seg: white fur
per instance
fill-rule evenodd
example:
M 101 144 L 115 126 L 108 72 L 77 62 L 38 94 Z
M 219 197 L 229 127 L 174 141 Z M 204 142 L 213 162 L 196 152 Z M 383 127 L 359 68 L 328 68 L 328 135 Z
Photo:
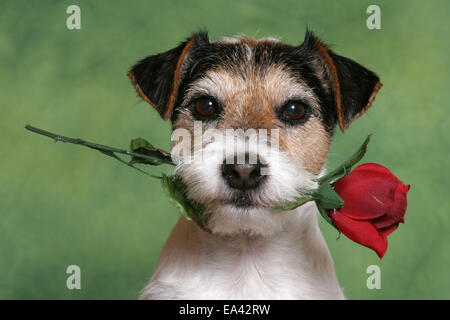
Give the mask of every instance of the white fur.
M 317 214 L 313 204 L 307 204 L 289 213 L 293 219 L 281 231 L 271 236 L 251 236 L 247 234 L 239 234 L 228 236 L 207 233 L 182 217 L 176 225 L 162 251 L 157 268 L 150 282 L 143 291 L 141 298 L 146 299 L 345 299 L 335 276 L 332 259 L 317 224 Z
M 175 170 L 183 179 L 187 185 L 189 198 L 205 205 L 205 214 L 211 214 L 208 224 L 209 229 L 214 233 L 229 234 L 244 232 L 255 235 L 270 235 L 279 231 L 291 219 L 291 215 L 283 211 L 270 209 L 287 201 L 291 201 L 297 198 L 302 191 L 313 189 L 317 186 L 313 175 L 304 169 L 293 164 L 286 154 L 278 150 L 275 143 L 272 148 L 268 146 L 269 141 L 265 135 L 258 135 L 258 131 L 246 130 L 247 135 L 237 133 L 233 136 L 227 135 L 225 130 L 214 130 L 213 139 L 206 138 L 208 131 L 203 135 L 203 148 L 194 152 L 192 157 L 181 158 Z M 225 182 L 221 174 L 221 169 L 224 159 L 233 159 L 235 155 L 242 155 L 246 152 L 252 155 L 257 155 L 267 163 L 266 178 L 261 188 L 251 194 L 251 199 L 257 206 L 249 208 L 236 207 L 229 203 L 236 191 L 230 188 Z
M 223 37 L 220 41 L 220 43 L 231 44 L 239 44 L 243 42 L 243 39 L 247 38 L 246 36 L 242 34 L 239 34 L 233 37 Z M 281 40 L 275 37 L 266 37 L 258 40 L 259 41 L 281 42 L 279 41 Z

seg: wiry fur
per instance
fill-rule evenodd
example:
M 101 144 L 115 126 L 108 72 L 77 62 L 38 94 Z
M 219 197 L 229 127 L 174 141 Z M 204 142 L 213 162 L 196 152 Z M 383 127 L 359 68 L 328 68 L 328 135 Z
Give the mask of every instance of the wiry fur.
M 142 293 L 142 299 L 344 299 L 343 293 L 337 281 L 332 260 L 317 223 L 317 209 L 312 202 L 291 211 L 281 211 L 274 208 L 318 186 L 314 179 L 323 173 L 331 137 L 337 122 L 344 131 L 351 122 L 367 110 L 381 85 L 376 75 L 350 59 L 336 55 L 308 31 L 303 43 L 295 48 L 272 38 L 256 40 L 241 36 L 209 44 L 207 32 L 198 33 L 172 50 L 146 58 L 133 67 L 129 74 L 140 96 L 155 107 L 165 120 L 171 118 L 174 130 L 180 129 L 190 134 L 190 139 L 174 140 L 172 152 L 180 148 L 192 151 L 192 159 L 185 154 L 177 159 L 176 171 L 187 185 L 187 196 L 192 200 L 202 204 L 209 218 L 206 231 L 181 216 L 162 251 L 155 273 Z M 220 173 L 223 160 L 246 153 L 264 159 L 267 176 L 258 188 L 244 192 L 230 188 Z M 214 98 L 220 106 L 218 117 L 203 122 L 203 132 L 196 132 L 193 103 L 200 95 Z M 293 123 L 282 121 L 279 115 L 284 104 L 292 99 L 302 101 L 308 108 L 301 121 Z M 253 133 L 246 137 L 238 134 L 234 140 L 222 139 L 228 129 L 268 129 L 268 139 L 252 140 Z M 272 129 L 279 131 L 279 149 L 271 148 Z M 199 137 L 203 138 L 200 144 L 193 143 Z
M 266 139 L 255 131 L 253 135 L 237 135 L 234 140 L 226 139 L 226 130 L 219 130 L 214 136 L 214 141 L 209 143 L 201 149 L 193 153 L 193 157 L 186 161 L 181 160 L 175 170 L 187 184 L 188 198 L 205 205 L 205 214 L 211 214 L 208 226 L 213 233 L 224 234 L 247 233 L 251 235 L 260 235 L 267 236 L 281 231 L 285 224 L 289 222 L 292 217 L 292 213 L 270 209 L 287 201 L 292 201 L 301 195 L 302 191 L 310 190 L 317 187 L 317 183 L 313 180 L 316 176 L 307 171 L 290 160 L 287 154 L 269 147 Z M 261 188 L 250 193 L 247 201 L 252 207 L 237 207 L 233 204 L 235 198 L 239 196 L 239 191 L 230 188 L 221 177 L 221 166 L 224 159 L 233 158 L 234 154 L 243 154 L 247 153 L 257 155 L 268 164 L 266 172 L 267 178 Z M 252 142 L 246 143 L 247 138 Z
M 151 281 L 143 291 L 141 298 L 146 299 L 343 299 L 344 297 L 336 279 L 332 259 L 317 224 L 317 216 L 314 204 L 308 204 L 292 212 L 288 212 L 292 218 L 289 224 L 285 225 L 283 231 L 269 236 L 251 236 L 247 234 L 237 234 L 230 236 L 221 236 L 204 232 L 189 221 L 181 217 L 164 247 L 156 270 Z

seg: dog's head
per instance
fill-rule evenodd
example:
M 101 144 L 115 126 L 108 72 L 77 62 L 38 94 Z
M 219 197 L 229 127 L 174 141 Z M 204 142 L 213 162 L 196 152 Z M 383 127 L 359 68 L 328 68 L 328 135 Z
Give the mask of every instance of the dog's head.
M 210 43 L 206 32 L 196 34 L 172 50 L 145 58 L 134 66 L 128 74 L 141 97 L 155 108 L 165 120 L 171 119 L 174 130 L 172 152 L 178 164 L 176 170 L 187 184 L 189 197 L 205 206 L 205 212 L 210 215 L 208 227 L 212 232 L 230 234 L 238 232 L 267 235 L 280 231 L 293 215 L 272 208 L 299 196 L 302 191 L 316 187 L 315 179 L 323 170 L 334 129 L 337 123 L 344 132 L 351 123 L 368 109 L 381 85 L 378 76 L 352 60 L 335 54 L 311 33 L 307 32 L 303 43 L 298 46 L 291 46 L 271 38 L 256 40 L 241 36 Z

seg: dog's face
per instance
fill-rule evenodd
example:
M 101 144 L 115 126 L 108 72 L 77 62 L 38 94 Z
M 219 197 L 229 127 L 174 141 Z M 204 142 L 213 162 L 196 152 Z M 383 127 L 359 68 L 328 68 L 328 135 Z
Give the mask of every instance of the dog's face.
M 272 209 L 284 202 L 295 199 L 304 191 L 316 187 L 315 179 L 321 173 L 325 163 L 334 127 L 338 122 L 343 132 L 352 121 L 367 110 L 381 85 L 377 76 L 352 60 L 336 55 L 308 31 L 304 43 L 297 47 L 284 44 L 275 39 L 254 40 L 245 37 L 227 38 L 211 44 L 206 33 L 197 34 L 170 51 L 146 58 L 133 67 L 129 75 L 141 97 L 155 107 L 164 119 L 171 119 L 174 131 L 172 153 L 178 155 L 176 171 L 188 186 L 188 197 L 204 205 L 206 213 L 210 215 L 208 226 L 212 232 L 230 234 L 241 232 L 262 235 L 269 235 L 281 230 L 292 217 L 293 213 Z

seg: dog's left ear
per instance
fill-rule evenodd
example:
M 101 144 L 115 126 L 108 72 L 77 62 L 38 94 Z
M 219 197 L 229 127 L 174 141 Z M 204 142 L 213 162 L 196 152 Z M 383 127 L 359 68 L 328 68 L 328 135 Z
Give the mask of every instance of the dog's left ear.
M 303 43 L 299 48 L 308 52 L 311 57 L 313 68 L 321 83 L 326 92 L 331 96 L 329 101 L 334 101 L 339 125 L 344 133 L 351 123 L 367 111 L 382 85 L 379 78 L 376 74 L 350 59 L 336 54 L 330 50 L 316 37 L 308 30 Z
M 177 98 L 179 85 L 183 79 L 190 61 L 190 53 L 196 46 L 200 46 L 209 43 L 208 32 L 201 32 L 195 34 L 178 46 L 168 51 L 148 57 L 138 62 L 127 74 L 141 97 L 158 111 L 163 119 L 166 120 L 170 118 Z

